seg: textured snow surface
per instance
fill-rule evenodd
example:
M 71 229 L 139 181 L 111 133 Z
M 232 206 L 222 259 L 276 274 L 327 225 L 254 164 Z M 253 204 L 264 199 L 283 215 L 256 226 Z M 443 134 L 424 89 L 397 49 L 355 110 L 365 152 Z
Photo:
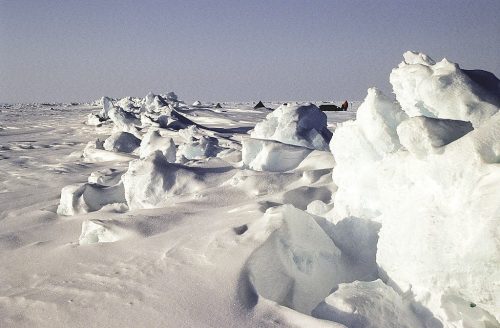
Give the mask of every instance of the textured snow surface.
M 481 327 L 498 326 L 500 302 L 500 233 L 498 226 L 500 215 L 499 198 L 500 169 L 500 116 L 497 105 L 477 101 L 478 87 L 475 82 L 460 77 L 460 83 L 455 81 L 461 73 L 457 66 L 444 61 L 435 65 L 426 55 L 406 53 L 404 63 L 390 75 L 399 104 L 379 106 L 386 101 L 384 96 L 371 90 L 358 112 L 356 121 L 344 123 L 336 129 L 330 145 L 337 164 L 333 172 L 334 181 L 339 188 L 334 198 L 335 207 L 329 214 L 333 222 L 347 216 L 370 219 L 381 223 L 377 248 L 377 261 L 381 270 L 381 276 L 395 289 L 412 296 L 415 302 L 431 311 L 433 316 L 446 326 Z M 450 79 L 451 86 L 437 84 L 437 73 Z M 368 112 L 372 115 L 373 125 L 367 126 L 360 118 Z M 495 95 L 489 95 L 483 90 L 482 99 L 493 99 Z M 415 82 L 424 71 L 432 75 Z M 413 117 L 404 120 L 406 113 Z
M 426 55 L 408 51 L 404 55 L 404 61 L 390 73 L 390 80 L 397 98 L 403 109 L 410 116 L 420 116 L 469 121 L 476 127 L 480 125 L 486 120 L 497 112 L 500 105 L 500 81 L 491 73 L 479 70 L 472 71 L 462 70 L 458 64 L 450 62 L 445 59 L 437 63 Z
M 500 115 L 498 111 L 498 79 L 489 72 L 464 70 L 445 60 L 437 63 L 425 54 L 408 52 L 390 77 L 396 100 L 371 87 L 363 103 L 354 102 L 347 112 L 320 112 L 319 103 L 265 102 L 265 108 L 253 109 L 255 103 L 223 103 L 219 108 L 201 100 L 188 107 L 173 92 L 118 99 L 105 97 L 89 105 L 41 104 L 0 106 L 2 118 L 0 129 L 0 327 L 368 327 L 485 328 L 500 327 L 500 188 Z
M 267 115 L 266 119 L 256 125 L 254 129 L 251 133 L 252 138 L 278 141 L 287 144 L 305 147 L 312 149 L 327 150 L 331 136 L 331 132 L 327 128 L 327 116 L 316 106 L 312 104 L 294 105 L 296 104 L 288 104 L 282 105 Z

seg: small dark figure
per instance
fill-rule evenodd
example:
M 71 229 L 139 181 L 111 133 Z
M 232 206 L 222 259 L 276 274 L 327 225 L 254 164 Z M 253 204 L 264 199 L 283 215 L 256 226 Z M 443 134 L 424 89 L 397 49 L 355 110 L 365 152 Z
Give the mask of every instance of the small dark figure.
M 341 107 L 343 111 L 347 111 L 348 107 L 348 102 L 346 99 L 341 106 Z
M 259 101 L 254 107 L 254 109 L 263 108 L 265 108 L 265 105 L 261 102 L 263 101 Z

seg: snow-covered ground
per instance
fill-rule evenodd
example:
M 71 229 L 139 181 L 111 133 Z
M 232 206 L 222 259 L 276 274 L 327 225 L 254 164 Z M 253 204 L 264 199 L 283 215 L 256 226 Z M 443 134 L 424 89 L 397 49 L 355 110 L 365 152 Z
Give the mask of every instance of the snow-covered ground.
M 499 327 L 500 313 L 500 167 L 500 83 L 490 72 L 464 70 L 446 60 L 436 63 L 424 54 L 409 53 L 390 76 L 397 102 L 372 87 L 363 103 L 355 101 L 347 112 L 321 112 L 315 104 L 271 102 L 256 110 L 251 103 L 185 104 L 173 93 L 136 98 L 104 99 L 90 105 L 1 105 L 0 118 L 0 327 Z

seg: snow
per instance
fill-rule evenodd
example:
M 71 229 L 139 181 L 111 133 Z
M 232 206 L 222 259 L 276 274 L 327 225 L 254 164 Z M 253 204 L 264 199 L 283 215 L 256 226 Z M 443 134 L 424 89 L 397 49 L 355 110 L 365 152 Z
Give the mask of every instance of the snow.
M 141 140 L 132 134 L 127 132 L 115 132 L 109 137 L 104 141 L 103 148 L 108 151 L 114 151 L 127 153 L 131 153 L 135 151 L 141 144 Z
M 471 73 L 461 69 L 458 64 L 452 63 L 445 59 L 436 63 L 426 55 L 413 52 L 406 52 L 402 63 L 391 72 L 390 79 L 397 99 L 406 113 L 410 116 L 424 116 L 434 118 L 440 118 L 466 121 L 470 121 L 476 128 L 497 112 L 500 105 L 500 81 L 490 73 L 482 71 Z
M 294 169 L 310 154 L 312 150 L 308 148 L 290 145 L 274 141 L 254 139 L 248 138 L 242 142 L 242 159 L 244 165 L 254 170 L 261 171 L 282 172 Z
M 401 144 L 410 152 L 416 156 L 421 158 L 430 153 L 436 153 L 444 151 L 444 146 L 462 137 L 466 134 L 473 130 L 471 123 L 462 121 L 441 119 L 436 119 L 422 116 L 418 116 L 406 120 L 397 127 L 397 131 Z
M 419 77 L 422 66 L 433 64 L 423 56 L 411 57 L 390 75 L 396 95 L 401 104 L 400 110 L 397 105 L 383 107 L 383 113 L 377 110 L 380 96 L 369 90 L 367 97 L 359 109 L 356 121 L 342 124 L 337 128 L 332 139 L 331 146 L 337 165 L 332 174 L 338 189 L 334 199 L 335 207 L 328 215 L 334 222 L 346 217 L 366 218 L 381 223 L 377 252 L 377 262 L 381 270 L 381 276 L 389 281 L 391 286 L 404 293 L 413 295 L 414 301 L 429 309 L 439 321 L 455 325 L 475 317 L 477 323 L 469 326 L 498 325 L 498 308 L 500 303 L 498 286 L 490 283 L 498 280 L 500 253 L 497 243 L 499 239 L 497 224 L 499 209 L 496 200 L 500 196 L 494 186 L 500 181 L 499 163 L 500 135 L 499 114 L 493 114 L 498 108 L 482 102 L 473 104 L 464 97 L 478 90 L 474 84 L 459 83 L 461 92 L 453 96 L 448 86 L 437 86 L 431 78 L 417 83 L 423 96 L 413 93 L 413 86 L 400 83 Z M 427 104 L 440 98 L 440 112 L 415 111 L 414 104 L 422 100 Z M 456 108 L 472 106 L 467 115 L 452 115 L 446 108 L 456 103 Z M 378 117 L 369 129 L 360 118 L 368 111 Z M 468 302 L 476 305 L 466 311 L 455 310 L 452 314 L 442 309 L 459 306 Z M 470 121 L 475 129 L 467 122 L 452 120 L 452 118 Z M 410 116 L 425 115 L 403 119 L 406 112 Z M 452 306 L 446 299 L 454 299 Z M 491 316 L 482 316 L 484 310 Z M 461 74 L 458 69 L 452 74 Z
M 312 149 L 327 150 L 331 136 L 331 132 L 327 128 L 327 116 L 316 106 L 312 104 L 305 104 L 301 105 L 291 104 L 286 104 L 279 107 L 267 115 L 266 119 L 256 124 L 254 129 L 251 133 L 251 138 L 278 141 L 287 144 L 305 147 Z
M 170 138 L 166 137 L 162 137 L 158 130 L 150 129 L 144 136 L 140 144 L 140 158 L 145 158 L 153 153 L 159 149 L 169 162 L 175 162 L 176 156 L 176 150 L 174 141 Z
M 412 309 L 411 304 L 380 280 L 376 280 L 371 282 L 364 282 L 358 281 L 348 284 L 341 284 L 337 290 L 325 299 L 324 303 L 320 304 L 315 310 L 315 314 L 317 317 L 338 322 L 343 324 L 348 327 L 355 327 L 366 328 L 371 327 L 416 328 L 421 328 L 425 327 L 419 320 Z
M 61 104 L 1 105 L 2 123 L 0 135 L 0 327 L 145 327 L 161 325 L 176 327 L 500 327 L 500 284 L 499 209 L 500 117 L 498 110 L 498 79 L 489 72 L 465 70 L 445 60 L 437 63 L 425 54 L 408 52 L 390 75 L 396 100 L 371 87 L 362 103 L 353 101 L 348 111 L 323 113 L 316 107 L 321 103 L 265 102 L 266 108 L 254 109 L 254 103 L 224 103 L 223 110 L 199 104 L 185 105 L 173 92 L 118 99 L 103 98 L 89 105 Z

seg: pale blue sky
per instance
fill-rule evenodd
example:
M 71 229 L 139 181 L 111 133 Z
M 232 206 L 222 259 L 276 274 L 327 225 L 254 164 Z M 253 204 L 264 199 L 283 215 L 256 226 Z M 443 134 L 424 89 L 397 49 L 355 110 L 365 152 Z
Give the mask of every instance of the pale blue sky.
M 115 97 L 143 96 L 149 91 L 160 93 L 174 90 L 181 99 L 207 101 L 264 100 L 319 100 L 364 99 L 367 87 L 376 86 L 390 94 L 389 73 L 402 59 L 402 53 L 407 50 L 419 50 L 438 60 L 444 57 L 459 63 L 463 67 L 489 70 L 498 76 L 500 72 L 500 0 L 454 1 L 375 1 L 293 1 L 236 1 L 146 1 L 0 0 L 0 102 L 83 101 L 96 99 L 104 95 Z

